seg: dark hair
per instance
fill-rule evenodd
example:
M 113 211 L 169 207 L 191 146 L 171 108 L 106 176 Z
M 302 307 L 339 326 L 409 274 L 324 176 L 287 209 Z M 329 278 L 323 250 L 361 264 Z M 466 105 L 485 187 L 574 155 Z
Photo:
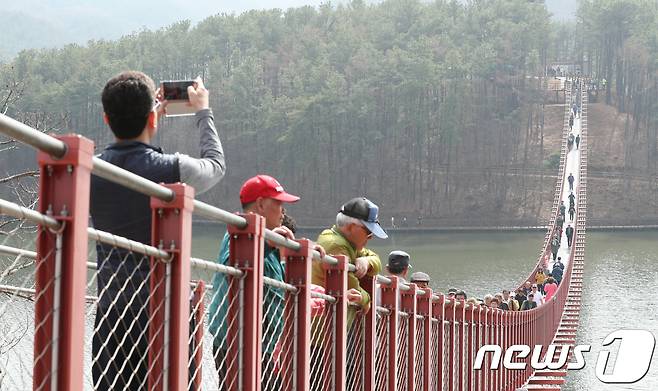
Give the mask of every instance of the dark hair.
M 106 84 L 102 92 L 102 101 L 104 113 L 107 115 L 109 126 L 117 139 L 131 139 L 140 136 L 146 125 L 149 113 L 153 110 L 155 95 L 155 84 L 150 77 L 139 71 L 125 71 L 111 78 Z
M 388 272 L 389 271 L 391 274 L 398 275 L 400 274 L 409 268 L 407 266 L 403 267 L 398 267 L 387 265 Z
M 283 220 L 281 225 L 286 227 L 290 229 L 292 233 L 296 233 L 297 229 L 297 225 L 295 219 L 290 216 L 286 213 L 284 213 L 283 216 Z

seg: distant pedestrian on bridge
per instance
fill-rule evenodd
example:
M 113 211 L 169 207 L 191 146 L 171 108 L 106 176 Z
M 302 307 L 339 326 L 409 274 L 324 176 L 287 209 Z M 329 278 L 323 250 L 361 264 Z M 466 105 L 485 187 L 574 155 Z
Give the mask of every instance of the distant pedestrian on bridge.
M 537 307 L 537 303 L 534 300 L 534 293 L 529 293 L 526 300 L 522 303 L 521 307 L 521 311 L 525 311 L 533 309 Z
M 389 255 L 387 265 L 386 264 L 387 275 L 398 277 L 400 281 L 406 283 L 407 281 L 408 272 L 412 267 L 409 254 L 400 250 L 394 250 Z M 429 287 L 430 277 L 428 274 L 421 272 L 415 272 L 411 275 L 410 282 L 415 284 L 420 288 L 425 288 Z M 377 298 L 376 300 L 377 306 L 381 306 L 381 285 L 377 283 Z M 398 294 L 398 303 L 401 297 Z
M 573 186 L 575 179 L 575 178 L 572 173 L 570 173 L 567 179 L 568 179 L 569 187 L 569 191 L 572 192 L 573 190 Z
M 573 192 L 568 196 L 570 206 L 568 207 L 575 207 L 575 196 Z
M 556 262 L 553 267 L 551 274 L 551 275 L 555 280 L 558 285 L 561 283 L 563 277 L 563 273 L 564 273 L 563 267 L 557 267 L 558 263 Z
M 99 158 L 157 183 L 169 183 L 184 182 L 194 187 L 197 195 L 207 191 L 220 181 L 226 169 L 223 149 L 214 124 L 212 111 L 209 107 L 209 95 L 201 79 L 197 79 L 194 86 L 188 87 L 189 103 L 196 111 L 194 124 L 200 133 L 200 159 L 181 154 L 167 154 L 150 144 L 158 129 L 158 119 L 166 109 L 167 103 L 156 89 L 153 80 L 142 72 L 128 71 L 116 75 L 107 82 L 102 92 L 103 119 L 114 135 L 115 142 L 102 151 Z M 141 390 L 147 381 L 150 261 L 148 257 L 135 256 L 129 251 L 97 243 L 97 276 L 98 296 L 92 345 L 92 366 L 93 388 L 97 390 Z M 95 228 L 144 243 L 151 243 L 151 224 L 152 214 L 149 197 L 97 176 L 91 176 L 90 215 Z M 161 104 L 156 107 L 156 99 L 161 99 Z
M 546 276 L 543 269 L 539 268 L 541 269 L 538 269 L 535 275 L 535 280 L 538 287 L 539 291 L 543 293 L 543 286 L 546 280 Z
M 386 269 L 388 275 L 397 277 L 403 282 L 407 282 L 408 272 L 412 266 L 410 262 L 410 255 L 404 251 L 398 250 L 394 250 L 389 254 Z
M 323 246 L 330 255 L 346 255 L 351 263 L 356 267 L 356 271 L 348 273 L 348 286 L 351 302 L 358 304 L 365 312 L 370 309 L 370 296 L 361 286 L 359 280 L 367 275 L 373 277 L 381 271 L 382 267 L 379 256 L 373 251 L 365 247 L 369 240 L 376 236 L 383 239 L 389 237 L 378 222 L 379 208 L 376 204 L 364 197 L 357 197 L 346 202 L 341 208 L 336 217 L 336 224 L 329 229 L 323 230 L 316 241 Z M 313 262 L 312 269 L 312 282 L 326 288 L 325 270 L 320 262 Z M 348 323 L 352 323 L 357 311 L 350 305 L 348 311 Z
M 578 134 L 575 139 L 576 145 L 576 149 L 579 149 L 580 139 L 581 141 L 580 134 Z
M 532 286 L 532 290 L 530 296 L 529 294 L 529 299 L 531 295 L 532 296 L 532 300 L 539 306 L 543 305 L 545 303 L 544 299 L 544 295 L 540 292 L 538 287 L 536 284 Z
M 284 220 L 284 203 L 293 203 L 299 200 L 298 196 L 287 193 L 276 179 L 267 175 L 257 175 L 247 180 L 240 189 L 240 202 L 245 213 L 253 213 L 264 217 L 266 228 L 291 240 L 295 239 L 293 232 L 282 224 Z M 228 332 L 227 315 L 229 302 L 225 299 L 228 295 L 229 281 L 224 273 L 216 272 L 213 278 L 213 297 L 208 311 L 209 329 L 213 337 L 213 351 L 217 370 L 221 379 L 226 378 L 228 361 L 227 338 Z M 263 366 L 262 373 L 267 374 L 274 372 L 274 352 L 283 330 L 283 314 L 285 303 L 285 291 L 267 284 L 263 286 L 263 330 L 267 330 L 268 334 L 262 341 Z M 281 261 L 279 249 L 267 241 L 264 247 L 264 264 L 263 275 L 280 282 L 284 282 L 285 269 Z M 230 237 L 227 231 L 221 241 L 218 264 L 228 265 L 230 253 Z M 263 389 L 278 389 L 281 380 L 274 376 L 264 385 Z M 324 257 L 325 252 L 321 245 L 315 245 L 315 249 Z
M 573 227 L 569 224 L 566 229 L 565 232 L 567 238 L 568 246 L 569 247 L 571 247 L 573 236 L 574 231 Z M 571 213 L 571 208 L 570 210 L 570 215 Z
M 411 276 L 410 282 L 415 284 L 420 288 L 429 288 L 430 278 L 430 277 L 427 273 L 421 272 L 414 272 Z
M 575 213 L 575 209 L 572 205 L 569 209 L 569 212 L 570 220 L 573 221 Z
M 546 302 L 550 301 L 553 296 L 554 296 L 558 289 L 558 286 L 555 279 L 553 277 L 548 277 L 544 286 L 545 300 Z
M 552 256 L 552 258 L 554 262 L 557 257 L 557 253 L 559 249 L 560 245 L 560 240 L 558 235 L 554 235 L 552 239 L 550 244 Z
M 563 221 L 565 221 L 564 220 L 566 216 L 566 206 L 564 205 L 564 201 L 560 200 L 559 212 L 561 216 Z
M 556 218 L 556 223 L 555 221 L 556 227 L 560 232 L 562 230 L 563 226 L 565 220 L 563 215 L 562 214 L 558 214 L 558 215 Z
M 507 288 L 502 291 L 503 302 L 507 304 L 508 308 L 513 311 L 518 311 L 520 307 L 520 304 L 516 301 L 514 297 L 510 296 L 510 292 Z
M 527 294 L 524 289 L 520 288 L 518 289 L 517 289 L 515 294 L 514 299 L 518 304 L 520 310 L 520 306 L 524 303 L 527 298 Z

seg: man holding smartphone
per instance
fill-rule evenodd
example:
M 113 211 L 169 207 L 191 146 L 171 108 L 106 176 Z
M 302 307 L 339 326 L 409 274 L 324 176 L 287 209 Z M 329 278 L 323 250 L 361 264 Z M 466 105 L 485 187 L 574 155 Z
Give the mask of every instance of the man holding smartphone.
M 188 89 L 189 105 L 196 110 L 195 121 L 200 134 L 200 159 L 177 153 L 168 155 L 150 143 L 157 131 L 158 118 L 165 112 L 167 105 L 151 78 L 141 72 L 127 70 L 108 80 L 102 92 L 103 116 L 115 137 L 115 142 L 98 155 L 101 159 L 158 183 L 184 182 L 194 187 L 197 195 L 207 191 L 220 181 L 226 170 L 224 154 L 209 106 L 209 95 L 200 77 Z M 148 308 L 150 259 L 114 247 L 97 243 L 97 275 L 98 295 L 93 342 L 92 372 L 95 390 L 144 390 L 147 383 L 148 347 Z M 149 197 L 96 176 L 92 176 L 90 208 L 92 221 L 95 228 L 144 243 L 151 243 L 151 213 Z

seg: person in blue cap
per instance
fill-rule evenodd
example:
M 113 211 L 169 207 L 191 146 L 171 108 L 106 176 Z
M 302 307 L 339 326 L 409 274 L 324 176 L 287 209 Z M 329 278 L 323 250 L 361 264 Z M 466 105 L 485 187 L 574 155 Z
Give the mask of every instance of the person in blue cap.
M 348 291 L 347 298 L 350 302 L 359 304 L 364 311 L 368 311 L 370 307 L 371 296 L 360 286 L 359 280 L 367 275 L 374 277 L 380 272 L 382 268 L 379 256 L 373 251 L 366 248 L 367 242 L 375 236 L 386 240 L 388 236 L 379 223 L 378 218 L 379 207 L 371 201 L 364 197 L 360 197 L 352 199 L 344 204 L 337 215 L 335 225 L 325 230 L 319 235 L 317 243 L 325 248 L 327 254 L 335 255 L 346 255 L 357 270 L 348 274 Z M 319 262 L 314 262 L 312 268 L 312 283 L 321 286 L 326 287 L 325 271 Z M 347 317 L 350 324 L 354 318 L 355 312 L 351 306 Z

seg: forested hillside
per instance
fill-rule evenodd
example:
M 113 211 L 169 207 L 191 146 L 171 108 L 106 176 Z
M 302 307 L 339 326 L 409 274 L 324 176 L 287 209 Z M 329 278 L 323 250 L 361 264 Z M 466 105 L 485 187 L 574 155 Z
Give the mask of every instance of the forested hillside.
M 556 110 L 556 133 L 545 134 L 545 98 L 540 79 L 546 64 L 574 49 L 563 32 L 570 30 L 551 25 L 543 3 L 518 0 L 488 0 L 468 2 L 440 1 L 429 3 L 410 0 L 386 1 L 373 6 L 357 0 L 343 6 L 302 7 L 287 10 L 251 11 L 238 16 L 220 15 L 208 18 L 194 26 L 184 21 L 157 31 L 146 31 L 114 41 L 94 41 L 84 47 L 73 45 L 54 50 L 24 52 L 0 70 L 0 105 L 7 101 L 7 115 L 85 134 L 102 147 L 113 140 L 101 120 L 100 91 L 108 78 L 124 69 L 141 69 L 158 80 L 203 76 L 211 93 L 211 102 L 227 155 L 229 174 L 205 199 L 229 209 L 238 209 L 237 190 L 246 178 L 262 171 L 279 177 L 289 190 L 301 194 L 302 200 L 292 211 L 304 223 L 325 223 L 343 201 L 357 195 L 366 195 L 382 205 L 383 216 L 423 216 L 427 222 L 481 225 L 517 222 L 536 223 L 552 200 L 555 155 L 558 151 L 561 108 Z M 190 120 L 168 119 L 156 139 L 165 149 L 196 153 L 196 134 Z

